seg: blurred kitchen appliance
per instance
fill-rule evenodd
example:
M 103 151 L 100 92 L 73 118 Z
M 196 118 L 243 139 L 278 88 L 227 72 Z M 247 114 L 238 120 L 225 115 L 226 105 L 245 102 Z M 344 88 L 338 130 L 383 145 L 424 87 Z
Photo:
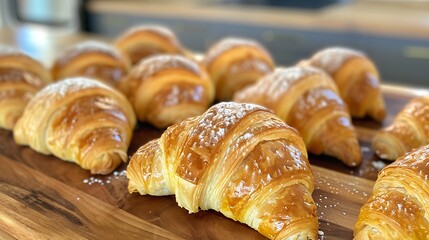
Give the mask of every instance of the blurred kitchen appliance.
M 48 28 L 54 30 L 69 32 L 76 32 L 82 28 L 82 22 L 81 9 L 83 2 L 82 0 L 2 0 L 1 13 L 5 26 L 12 28 L 16 28 L 22 26 L 34 26 Z

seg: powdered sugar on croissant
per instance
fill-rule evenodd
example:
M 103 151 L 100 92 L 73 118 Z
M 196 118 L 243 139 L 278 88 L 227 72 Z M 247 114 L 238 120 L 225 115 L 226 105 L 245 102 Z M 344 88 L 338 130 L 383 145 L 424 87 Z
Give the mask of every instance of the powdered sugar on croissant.
M 273 112 L 288 124 L 295 128 L 300 132 L 309 151 L 315 154 L 319 154 L 324 153 L 338 158 L 346 164 L 350 166 L 357 166 L 361 161 L 361 155 L 357 135 L 348 112 L 347 107 L 339 95 L 339 91 L 333 80 L 324 72 L 319 69 L 307 66 L 283 68 L 278 68 L 272 73 L 263 78 L 257 83 L 242 90 L 236 93 L 233 101 L 259 104 L 273 110 Z
M 228 103 L 218 103 L 200 116 L 186 120 L 179 124 L 169 127 L 160 138 L 152 141 L 141 147 L 132 158 L 127 170 L 129 181 L 129 191 L 142 194 L 161 195 L 175 194 L 178 204 L 191 212 L 209 209 L 219 211 L 229 218 L 245 223 L 271 239 L 316 239 L 317 233 L 316 207 L 311 195 L 314 188 L 313 177 L 307 158 L 305 146 L 298 133 L 265 108 L 250 104 Z
M 136 120 L 132 107 L 125 97 L 118 91 L 100 82 L 85 78 L 71 78 L 50 85 L 38 92 L 25 109 L 24 113 L 14 128 L 14 139 L 19 144 L 28 145 L 36 151 L 45 154 L 52 154 L 63 160 L 74 162 L 95 174 L 107 174 L 111 172 L 123 161 L 127 161 L 128 157 L 127 152 Z

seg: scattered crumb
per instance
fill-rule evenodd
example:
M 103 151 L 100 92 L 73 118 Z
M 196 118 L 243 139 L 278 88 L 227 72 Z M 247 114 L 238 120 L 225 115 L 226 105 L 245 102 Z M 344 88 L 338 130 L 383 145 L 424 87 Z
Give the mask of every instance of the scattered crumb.
M 317 239 L 323 240 L 324 238 L 324 232 L 320 230 L 318 232 L 319 238 Z
M 370 148 L 365 146 L 361 146 L 361 151 L 364 152 L 369 152 L 372 150 Z
M 112 179 L 116 179 L 125 178 L 126 176 L 126 170 L 122 170 L 124 171 L 114 171 L 111 175 L 107 176 L 96 177 L 92 176 L 88 178 L 82 180 L 82 182 L 89 185 L 98 184 L 103 186 L 103 185 L 107 184 L 111 184 L 112 180 Z
M 372 166 L 376 168 L 378 170 L 384 169 L 383 168 L 387 165 L 382 161 L 373 161 L 372 164 Z

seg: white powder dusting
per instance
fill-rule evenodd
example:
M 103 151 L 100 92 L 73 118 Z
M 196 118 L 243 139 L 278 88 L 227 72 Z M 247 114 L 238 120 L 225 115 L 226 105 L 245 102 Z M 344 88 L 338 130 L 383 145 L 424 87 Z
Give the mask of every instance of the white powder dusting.
M 198 135 L 199 142 L 193 147 L 207 147 L 214 148 L 218 142 L 225 137 L 227 130 L 231 128 L 241 120 L 245 116 L 249 113 L 254 111 L 261 110 L 267 111 L 266 109 L 260 106 L 251 104 L 243 104 L 231 102 L 225 102 L 214 105 L 210 108 L 206 112 L 199 120 L 196 126 L 192 131 L 191 135 Z M 252 135 L 245 135 L 247 136 L 242 138 L 250 138 Z
M 258 59 L 253 58 L 251 59 L 244 59 L 241 61 L 231 64 L 229 70 L 230 74 L 233 74 L 255 70 L 261 73 L 266 74 L 267 74 L 271 72 L 271 68 L 269 64 L 265 61 Z
M 99 41 L 92 40 L 88 41 L 85 41 L 72 46 L 61 55 L 57 63 L 64 64 L 68 62 L 74 58 L 84 53 L 91 52 L 101 52 L 105 54 L 107 54 L 117 59 L 122 59 L 122 57 L 118 50 L 112 46 L 106 43 L 101 42 Z
M 326 75 L 324 72 L 316 68 L 309 66 L 304 66 L 302 67 L 278 68 L 272 73 L 264 77 L 255 84 L 245 89 L 237 94 L 236 97 L 239 101 L 245 102 L 251 99 L 255 96 L 263 96 L 264 99 L 269 102 L 276 102 L 284 94 L 299 80 L 306 77 L 317 74 L 322 75 Z
M 81 91 L 79 90 L 90 88 L 103 88 L 110 89 L 110 87 L 105 84 L 98 81 L 83 77 L 78 77 L 74 78 L 70 78 L 50 84 L 44 88 L 36 94 L 35 99 L 41 96 L 54 94 L 56 97 L 63 98 L 66 94 Z
M 203 74 L 198 64 L 195 62 L 187 58 L 177 55 L 173 55 L 161 54 L 159 55 L 151 56 L 143 59 L 136 65 L 130 73 L 131 78 L 138 78 L 142 81 L 164 70 L 173 69 L 180 69 L 189 71 L 194 74 L 200 77 L 203 77 Z
M 365 54 L 359 51 L 352 49 L 340 47 L 334 47 L 330 48 L 324 49 L 315 54 L 310 60 L 310 64 L 314 66 L 322 69 L 331 74 L 335 73 L 348 59 L 355 57 L 365 57 Z
M 234 37 L 228 37 L 230 38 L 225 38 L 216 43 L 213 47 L 210 48 L 205 57 L 205 61 L 207 65 L 209 65 L 219 56 L 225 52 L 229 50 L 237 47 L 248 46 L 260 49 L 260 50 L 266 52 L 268 56 L 269 55 L 267 50 L 260 44 L 257 42 L 253 40 Z
M 166 38 L 176 38 L 174 33 L 170 29 L 166 27 L 161 25 L 156 25 L 149 24 L 145 25 L 141 25 L 135 26 L 126 31 L 123 35 L 125 37 L 140 32 L 152 32 L 162 36 Z

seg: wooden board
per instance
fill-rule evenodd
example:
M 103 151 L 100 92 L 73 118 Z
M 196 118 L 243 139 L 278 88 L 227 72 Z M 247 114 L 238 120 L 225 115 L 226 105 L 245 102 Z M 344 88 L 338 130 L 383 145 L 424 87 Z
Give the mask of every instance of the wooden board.
M 173 196 L 163 197 L 142 196 L 127 193 L 127 180 L 124 174 L 125 164 L 112 174 L 107 176 L 91 175 L 74 164 L 62 161 L 52 156 L 41 155 L 27 147 L 18 146 L 14 142 L 10 131 L 0 130 L 0 239 L 20 239 L 61 238 L 80 239 L 84 238 L 95 239 L 251 239 L 265 239 L 259 233 L 243 224 L 231 220 L 214 211 L 207 211 L 191 214 L 177 205 Z M 385 96 L 389 111 L 389 117 L 381 124 L 368 120 L 355 120 L 364 155 L 362 166 L 350 169 L 337 160 L 326 156 L 318 156 L 310 155 L 310 159 L 316 179 L 316 188 L 313 195 L 318 207 L 320 239 L 351 239 L 353 228 L 361 206 L 368 198 L 379 170 L 388 163 L 375 158 L 370 148 L 370 141 L 376 130 L 392 121 L 393 117 L 411 97 L 420 92 L 384 87 Z M 141 145 L 154 138 L 160 136 L 161 132 L 147 125 L 140 125 L 136 131 L 129 151 L 130 155 Z

